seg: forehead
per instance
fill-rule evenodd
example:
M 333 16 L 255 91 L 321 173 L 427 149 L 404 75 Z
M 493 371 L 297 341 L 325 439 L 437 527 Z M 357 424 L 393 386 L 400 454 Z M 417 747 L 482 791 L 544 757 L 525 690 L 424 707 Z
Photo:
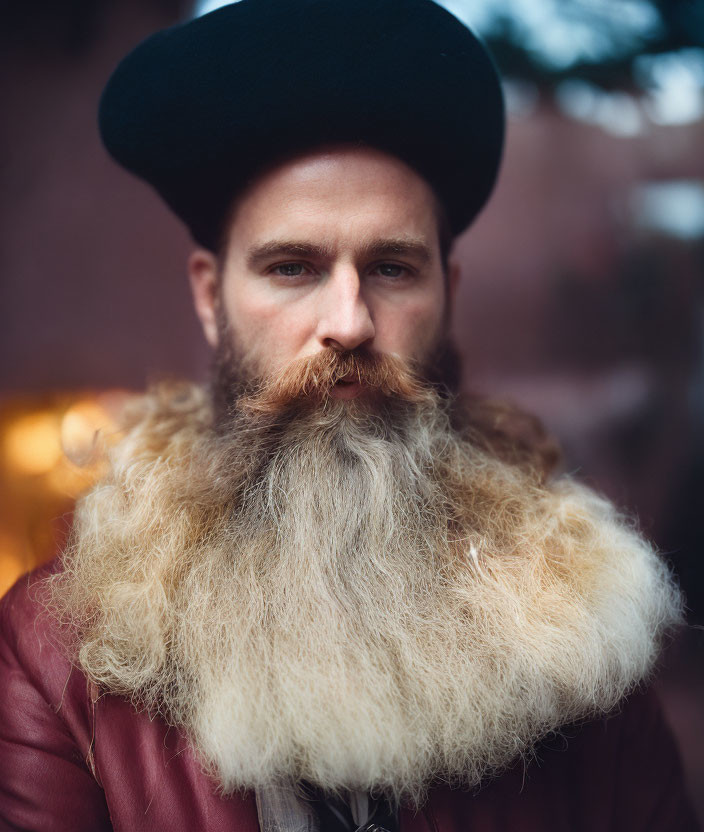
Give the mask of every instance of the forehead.
M 330 247 L 355 242 L 364 244 L 379 236 L 425 238 L 429 246 L 437 242 L 437 201 L 432 189 L 424 179 L 400 159 L 371 148 L 339 147 L 312 152 L 276 165 L 257 178 L 240 196 L 233 207 L 226 231 L 231 247 L 266 241 L 267 237 L 316 238 L 316 242 Z

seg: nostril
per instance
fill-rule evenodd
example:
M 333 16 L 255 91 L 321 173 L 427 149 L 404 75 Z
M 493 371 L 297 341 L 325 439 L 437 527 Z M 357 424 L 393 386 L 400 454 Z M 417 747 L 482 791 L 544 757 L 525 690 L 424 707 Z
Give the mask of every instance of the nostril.
M 324 346 L 331 349 L 337 352 L 347 352 L 346 348 L 339 342 L 332 338 L 325 338 L 321 340 L 323 345 Z

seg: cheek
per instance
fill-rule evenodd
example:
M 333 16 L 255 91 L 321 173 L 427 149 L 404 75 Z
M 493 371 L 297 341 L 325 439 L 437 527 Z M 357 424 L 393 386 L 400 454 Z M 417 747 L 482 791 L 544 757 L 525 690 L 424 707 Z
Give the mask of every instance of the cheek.
M 275 306 L 253 292 L 246 292 L 236 289 L 225 293 L 224 299 L 226 312 L 232 324 L 238 331 L 248 335 L 259 334 L 274 325 L 279 312 Z
M 294 357 L 308 337 L 306 317 L 296 303 L 283 303 L 273 300 L 268 293 L 249 287 L 225 287 L 224 298 L 225 310 L 231 326 L 242 343 L 268 367 L 290 360 Z
M 383 351 L 394 352 L 414 358 L 422 358 L 434 347 L 444 326 L 445 295 L 440 297 L 408 299 L 398 306 L 384 311 L 383 318 L 377 325 L 377 348 Z

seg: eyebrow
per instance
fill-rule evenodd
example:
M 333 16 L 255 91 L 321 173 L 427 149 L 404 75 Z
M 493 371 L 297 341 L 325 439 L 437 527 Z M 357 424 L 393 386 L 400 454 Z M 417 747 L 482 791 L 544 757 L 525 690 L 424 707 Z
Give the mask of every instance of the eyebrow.
M 247 251 L 246 261 L 249 268 L 253 269 L 274 258 L 283 257 L 319 259 L 332 257 L 334 253 L 333 246 L 314 244 L 305 241 L 280 239 L 256 244 Z M 387 257 L 411 257 L 423 265 L 431 261 L 433 252 L 422 238 L 399 237 L 401 238 L 383 238 L 372 240 L 361 247 L 360 255 L 368 258 Z
M 253 246 L 247 251 L 246 260 L 248 267 L 253 268 L 269 260 L 280 257 L 293 257 L 318 258 L 330 256 L 332 250 L 327 246 L 322 246 L 294 240 L 272 240 Z
M 432 253 L 430 248 L 422 239 L 408 238 L 399 238 L 397 239 L 382 239 L 373 241 L 368 245 L 364 247 L 364 253 L 369 257 L 382 257 L 391 256 L 410 257 L 424 264 L 430 262 L 432 258 Z

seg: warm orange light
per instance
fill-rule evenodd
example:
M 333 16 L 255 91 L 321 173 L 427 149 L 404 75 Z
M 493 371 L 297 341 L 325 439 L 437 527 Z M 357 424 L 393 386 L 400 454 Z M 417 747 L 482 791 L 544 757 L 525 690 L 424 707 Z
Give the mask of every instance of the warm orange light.
M 121 411 L 130 395 L 124 391 L 107 391 L 102 393 L 74 395 L 63 393 L 0 400 L 0 596 L 22 574 L 56 554 L 65 543 L 74 500 L 94 483 L 104 472 L 104 451 L 117 437 Z
M 68 459 L 76 465 L 84 466 L 94 461 L 99 451 L 99 440 L 101 435 L 114 431 L 114 422 L 104 408 L 94 400 L 86 399 L 75 404 L 66 411 L 61 422 L 61 444 Z
M 93 465 L 79 466 L 73 464 L 65 458 L 61 463 L 51 470 L 45 477 L 45 485 L 60 499 L 68 498 L 73 499 L 79 496 L 95 482 L 96 478 L 97 467 Z
M 19 542 L 10 535 L 0 533 L 0 596 L 2 596 L 28 568 L 22 553 Z
M 47 473 L 58 463 L 62 456 L 58 419 L 55 413 L 48 411 L 41 411 L 21 416 L 7 427 L 3 443 L 8 468 L 16 473 L 35 475 Z

